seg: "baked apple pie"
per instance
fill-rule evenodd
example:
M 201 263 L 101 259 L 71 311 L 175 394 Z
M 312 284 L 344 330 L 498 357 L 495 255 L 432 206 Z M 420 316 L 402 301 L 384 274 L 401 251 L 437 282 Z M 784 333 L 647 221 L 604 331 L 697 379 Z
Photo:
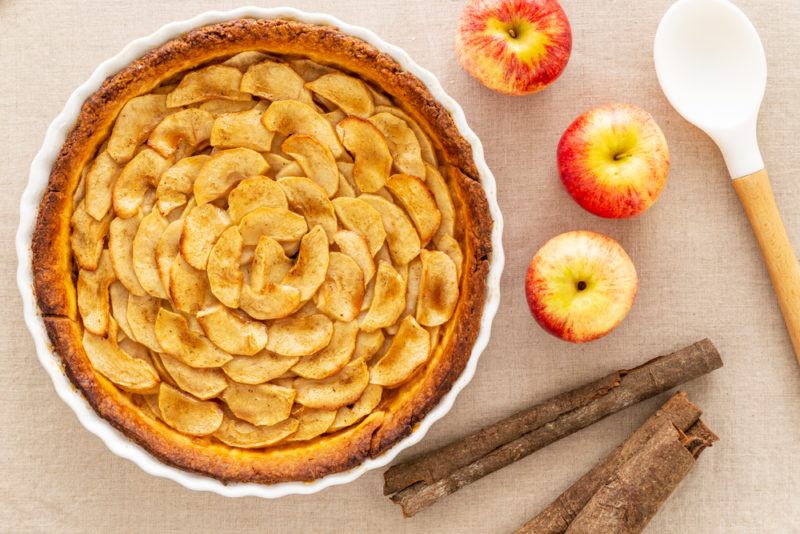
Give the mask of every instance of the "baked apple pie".
M 223 480 L 268 483 L 313 479 L 350 468 L 386 450 L 413 430 L 462 372 L 475 341 L 483 305 L 490 247 L 491 220 L 470 149 L 448 114 L 419 80 L 367 43 L 331 28 L 290 21 L 244 19 L 200 28 L 154 50 L 110 78 L 86 102 L 55 163 L 40 208 L 33 245 L 35 291 L 53 348 L 63 359 L 67 374 L 101 416 L 164 462 Z

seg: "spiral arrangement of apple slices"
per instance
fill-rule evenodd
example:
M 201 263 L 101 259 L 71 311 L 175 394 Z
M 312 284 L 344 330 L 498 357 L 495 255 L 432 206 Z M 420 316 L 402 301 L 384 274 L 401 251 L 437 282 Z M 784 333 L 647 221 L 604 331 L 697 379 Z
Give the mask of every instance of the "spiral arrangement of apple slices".
M 435 148 L 419 126 L 385 96 L 356 77 L 306 59 L 272 57 L 253 50 L 189 72 L 178 80 L 129 101 L 121 111 L 109 137 L 85 171 L 76 193 L 71 224 L 71 245 L 77 269 L 77 300 L 84 330 L 83 347 L 94 369 L 132 397 L 144 413 L 187 435 L 212 437 L 232 447 L 259 448 L 287 441 L 303 441 L 356 424 L 380 405 L 385 390 L 403 384 L 428 359 L 438 340 L 439 327 L 450 319 L 458 300 L 462 253 L 454 234 L 455 212 L 448 186 L 438 171 Z

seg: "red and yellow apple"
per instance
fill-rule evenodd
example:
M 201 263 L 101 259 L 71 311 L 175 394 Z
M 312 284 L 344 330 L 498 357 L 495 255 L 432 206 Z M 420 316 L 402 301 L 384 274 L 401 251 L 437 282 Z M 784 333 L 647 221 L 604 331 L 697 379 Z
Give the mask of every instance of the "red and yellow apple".
M 669 152 L 666 140 L 661 130 L 651 115 L 637 106 L 622 104 L 612 104 L 599 107 L 583 113 L 567 128 L 560 141 L 557 152 L 559 174 L 567 191 L 584 209 L 599 216 L 609 218 L 625 218 L 643 213 L 657 200 L 666 183 L 669 170 Z
M 549 241 L 536 253 L 529 266 L 525 282 L 525 293 L 532 314 L 538 323 L 548 332 L 562 339 L 577 343 L 587 342 L 605 336 L 620 324 L 632 307 L 638 288 L 638 278 L 632 261 L 619 243 L 607 236 L 589 231 L 570 231 L 557 236 Z
M 563 71 L 570 57 L 572 42 L 571 28 L 566 15 L 557 0 L 470 0 L 462 14 L 456 36 L 456 50 L 459 61 L 468 72 L 486 86 L 501 93 L 512 95 L 524 95 L 540 91 L 555 81 Z

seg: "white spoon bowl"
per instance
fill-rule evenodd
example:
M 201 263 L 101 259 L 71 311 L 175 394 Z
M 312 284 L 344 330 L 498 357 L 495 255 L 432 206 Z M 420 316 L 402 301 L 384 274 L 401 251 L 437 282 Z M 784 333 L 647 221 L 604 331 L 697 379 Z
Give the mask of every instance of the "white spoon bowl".
M 800 268 L 779 213 L 757 141 L 757 119 L 766 88 L 767 70 L 765 53 L 756 29 L 743 12 L 728 0 L 679 0 L 668 9 L 657 30 L 654 46 L 654 58 L 657 75 L 663 91 L 672 105 L 685 119 L 704 131 L 717 143 L 724 157 L 736 192 L 745 210 L 761 249 L 797 358 L 800 363 Z
M 758 113 L 766 89 L 767 69 L 765 53 L 756 29 L 742 11 L 727 0 L 679 0 L 664 15 L 657 31 L 654 49 L 654 57 L 658 79 L 667 98 L 675 109 L 688 121 L 707 133 L 720 146 L 732 178 L 743 177 L 763 169 L 764 165 L 757 143 L 756 128 Z

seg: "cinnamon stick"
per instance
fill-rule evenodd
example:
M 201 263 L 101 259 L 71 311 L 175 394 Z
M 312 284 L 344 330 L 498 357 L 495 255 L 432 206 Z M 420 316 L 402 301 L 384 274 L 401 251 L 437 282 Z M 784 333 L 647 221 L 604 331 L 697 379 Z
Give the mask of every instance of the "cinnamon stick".
M 560 495 L 557 499 L 541 512 L 517 530 L 515 534 L 560 534 L 565 532 L 573 521 L 597 491 L 611 478 L 613 473 L 643 449 L 645 445 L 662 426 L 667 423 L 686 433 L 701 438 L 696 443 L 690 444 L 692 452 L 699 452 L 717 437 L 700 421 L 701 410 L 689 401 L 685 393 L 679 392 L 674 395 L 652 416 L 629 437 L 603 460 Z
M 520 412 L 438 450 L 389 469 L 385 474 L 384 494 L 394 494 L 391 499 L 402 507 L 404 515 L 411 516 L 426 508 L 441 498 L 559 439 L 638 402 L 721 367 L 722 363 L 719 353 L 709 340 L 705 339 L 678 351 L 655 358 L 634 369 L 617 371 L 591 383 L 552 398 L 529 409 Z
M 661 421 L 655 432 L 638 453 L 627 461 L 613 473 L 610 479 L 595 493 L 566 530 L 566 534 L 592 534 L 600 532 L 612 532 L 620 534 L 635 534 L 642 531 L 693 466 L 698 455 L 717 438 L 712 434 L 706 434 L 707 427 L 693 427 L 694 430 L 703 430 L 697 434 L 686 434 L 667 421 Z

